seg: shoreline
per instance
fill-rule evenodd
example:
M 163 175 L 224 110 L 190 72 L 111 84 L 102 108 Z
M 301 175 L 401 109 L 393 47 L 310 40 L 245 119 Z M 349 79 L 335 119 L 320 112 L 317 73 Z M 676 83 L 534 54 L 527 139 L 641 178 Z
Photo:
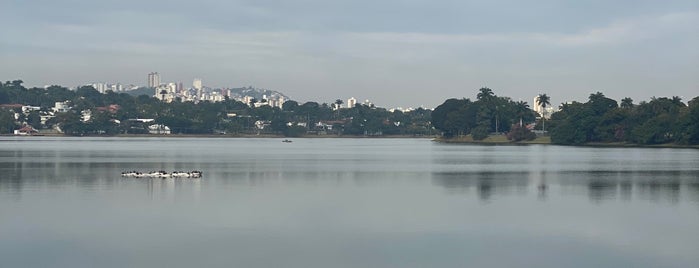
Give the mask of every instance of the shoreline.
M 610 148 L 664 148 L 687 149 L 699 149 L 699 145 L 659 144 L 644 145 L 642 144 L 634 144 L 617 142 L 613 143 L 602 143 L 598 142 L 575 145 L 556 144 L 551 143 L 550 136 L 540 136 L 531 141 L 524 141 L 514 142 L 506 139 L 505 135 L 492 135 L 483 140 L 479 141 L 473 140 L 470 135 L 454 138 L 447 138 L 437 137 L 432 140 L 439 143 L 452 144 L 461 144 L 484 145 L 496 146 L 500 145 L 505 146 L 515 146 L 538 145 L 551 145 L 560 146 L 583 147 Z
M 78 138 L 82 137 L 89 138 L 111 138 L 115 137 L 124 138 L 224 138 L 239 139 L 252 138 L 275 139 L 350 139 L 429 139 L 434 142 L 446 144 L 480 145 L 483 146 L 513 146 L 544 145 L 603 148 L 665 148 L 688 149 L 699 149 L 699 145 L 657 144 L 647 145 L 623 143 L 619 142 L 611 143 L 599 143 L 599 142 L 575 145 L 555 144 L 550 142 L 550 136 L 540 136 L 533 140 L 515 142 L 507 140 L 506 135 L 491 135 L 481 141 L 473 140 L 470 135 L 452 138 L 425 135 L 421 136 L 411 135 L 389 135 L 375 136 L 353 135 L 308 135 L 297 137 L 287 137 L 283 135 L 269 134 L 239 134 L 235 135 L 225 134 L 170 134 L 166 135 L 144 134 L 95 135 L 77 136 L 73 136 L 57 134 L 22 135 L 4 134 L 0 134 L 0 137 L 69 137 Z
M 283 135 L 269 134 L 238 134 L 234 135 L 228 134 L 166 134 L 159 135 L 155 134 L 128 134 L 106 135 L 95 135 L 73 136 L 61 134 L 49 134 L 27 135 L 0 134 L 0 137 L 73 137 L 78 138 L 82 137 L 89 138 L 110 138 L 114 137 L 125 138 L 264 138 L 295 139 L 299 138 L 320 139 L 347 138 L 359 138 L 396 139 L 400 138 L 421 139 L 436 139 L 436 136 L 398 135 L 367 136 L 363 135 L 308 135 L 296 137 L 288 137 Z

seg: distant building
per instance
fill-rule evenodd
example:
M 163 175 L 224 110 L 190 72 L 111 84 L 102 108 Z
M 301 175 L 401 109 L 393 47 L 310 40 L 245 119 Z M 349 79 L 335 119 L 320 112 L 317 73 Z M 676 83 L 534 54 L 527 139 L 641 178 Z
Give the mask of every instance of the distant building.
M 173 102 L 176 97 L 176 87 L 177 87 L 175 83 L 169 83 L 167 84 L 163 84 L 157 87 L 156 88 L 154 97 L 164 102 Z
M 159 73 L 155 72 L 153 72 L 148 74 L 148 87 L 154 88 L 160 85 L 161 83 L 161 81 Z
M 147 127 L 150 134 L 167 134 L 167 135 L 171 134 L 171 130 L 168 126 L 160 124 L 154 124 Z
M 68 101 L 58 101 L 53 107 L 53 111 L 59 113 L 64 113 L 69 111 L 70 109 L 70 102 Z
M 105 93 L 107 89 L 107 85 L 106 83 L 98 82 L 97 83 L 93 83 L 89 85 L 91 86 L 100 93 Z
M 347 100 L 347 108 L 352 108 L 356 106 L 357 100 L 353 97 L 352 97 Z
M 33 135 L 38 133 L 38 131 L 32 127 L 28 125 L 25 125 L 25 126 L 17 130 L 14 130 L 14 135 Z

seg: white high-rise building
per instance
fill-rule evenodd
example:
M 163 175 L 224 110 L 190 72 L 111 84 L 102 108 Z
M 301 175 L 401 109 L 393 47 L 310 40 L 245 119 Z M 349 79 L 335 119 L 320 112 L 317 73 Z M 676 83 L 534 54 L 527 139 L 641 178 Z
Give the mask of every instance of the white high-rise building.
M 95 83 L 91 84 L 92 87 L 100 93 L 105 93 L 107 89 L 107 85 L 106 83 L 98 82 L 99 83 Z
M 193 81 L 193 88 L 195 88 L 197 90 L 201 90 L 202 88 L 202 80 L 198 78 L 195 78 Z
M 161 83 L 161 82 L 159 74 L 160 73 L 154 72 L 148 74 L 148 87 L 154 88 L 159 86 Z
M 352 97 L 347 100 L 347 108 L 352 108 L 356 106 L 357 100 L 353 97 Z

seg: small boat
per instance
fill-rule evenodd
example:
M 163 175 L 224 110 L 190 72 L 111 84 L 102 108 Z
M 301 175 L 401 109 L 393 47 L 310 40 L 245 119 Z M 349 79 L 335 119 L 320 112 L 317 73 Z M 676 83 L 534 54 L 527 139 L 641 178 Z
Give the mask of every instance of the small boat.
M 293 141 L 286 139 L 281 141 L 284 143 L 290 143 Z

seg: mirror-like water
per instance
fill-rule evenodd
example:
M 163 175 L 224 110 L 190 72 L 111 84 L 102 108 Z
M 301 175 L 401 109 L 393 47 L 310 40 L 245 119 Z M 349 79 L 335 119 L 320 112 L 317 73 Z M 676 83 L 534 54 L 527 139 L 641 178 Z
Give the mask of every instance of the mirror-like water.
M 699 258 L 699 151 L 690 149 L 592 148 L 548 146 L 494 146 L 444 145 L 421 139 L 294 139 L 292 143 L 281 143 L 281 139 L 0 137 L 0 267 L 601 267 L 697 267 Z M 204 170 L 203 179 L 149 179 L 121 178 L 122 170 Z

